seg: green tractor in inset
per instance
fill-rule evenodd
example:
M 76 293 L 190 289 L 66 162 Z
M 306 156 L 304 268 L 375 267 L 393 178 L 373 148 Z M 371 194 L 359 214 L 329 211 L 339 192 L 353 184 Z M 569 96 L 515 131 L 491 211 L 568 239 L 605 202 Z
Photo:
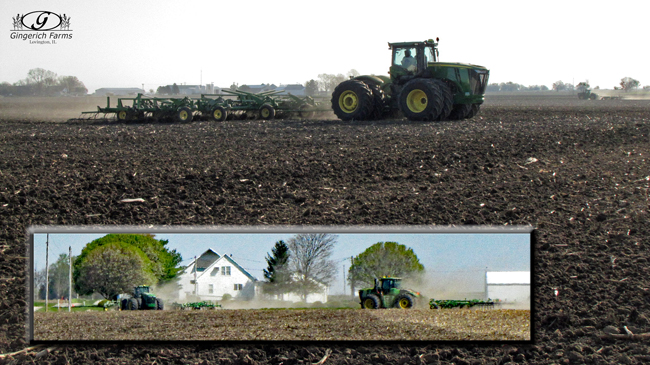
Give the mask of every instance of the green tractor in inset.
M 163 310 L 164 305 L 161 299 L 156 297 L 153 293 L 150 292 L 150 286 L 143 285 L 134 287 L 132 295 L 126 294 L 121 295 L 119 301 L 121 310 Z
M 438 62 L 438 42 L 431 39 L 420 42 L 387 43 L 392 51 L 392 64 L 389 72 L 391 77 L 370 75 L 358 76 L 339 84 L 333 92 L 331 101 L 333 112 L 343 121 L 380 119 L 389 116 L 396 116 L 399 112 L 408 119 L 414 121 L 429 121 L 458 120 L 471 118 L 477 114 L 483 102 L 490 72 L 484 67 L 471 64 L 460 63 Z
M 420 293 L 407 289 L 401 289 L 401 279 L 393 277 L 385 277 L 383 278 L 374 280 L 374 287 L 359 290 L 359 295 L 361 308 L 367 309 L 390 308 L 395 307 L 405 309 L 413 308 L 417 304 L 416 301 L 421 297 Z

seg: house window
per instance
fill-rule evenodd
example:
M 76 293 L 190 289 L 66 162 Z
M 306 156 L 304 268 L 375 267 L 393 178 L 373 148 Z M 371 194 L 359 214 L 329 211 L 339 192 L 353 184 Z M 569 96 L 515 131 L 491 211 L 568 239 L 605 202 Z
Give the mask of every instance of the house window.
M 213 294 L 213 284 L 209 284 L 209 288 L 208 290 L 209 294 Z
M 190 280 L 190 284 L 195 284 L 196 283 L 195 280 Z
M 229 266 L 226 266 L 222 267 L 222 275 L 225 275 L 230 276 L 231 274 L 231 267 Z
M 237 291 L 237 290 L 241 291 L 243 287 L 243 285 L 241 284 L 234 284 L 234 290 Z
M 216 267 L 212 270 L 211 275 L 212 276 L 214 276 L 218 274 L 219 272 L 219 267 Z

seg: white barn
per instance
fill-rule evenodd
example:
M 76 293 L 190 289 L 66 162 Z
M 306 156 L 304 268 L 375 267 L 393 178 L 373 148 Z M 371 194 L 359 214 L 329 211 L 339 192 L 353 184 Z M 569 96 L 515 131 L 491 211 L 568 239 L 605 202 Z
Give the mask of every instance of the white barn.
M 179 299 L 184 300 L 191 296 L 197 295 L 201 300 L 221 300 L 224 295 L 228 294 L 234 299 L 251 299 L 255 296 L 257 279 L 250 274 L 238 264 L 229 255 L 221 255 L 212 249 L 208 249 L 202 254 L 190 263 L 180 276 L 179 283 L 181 287 L 179 294 Z
M 531 271 L 509 271 L 507 272 L 486 272 L 486 287 L 485 291 L 488 298 L 494 299 L 498 299 L 505 303 L 530 303 L 531 297 Z

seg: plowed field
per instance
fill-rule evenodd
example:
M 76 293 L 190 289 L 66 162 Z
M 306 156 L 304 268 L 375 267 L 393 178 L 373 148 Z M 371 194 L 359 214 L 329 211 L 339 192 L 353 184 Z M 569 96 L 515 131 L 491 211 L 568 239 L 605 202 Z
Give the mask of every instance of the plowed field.
M 251 310 L 153 311 L 64 312 L 36 313 L 34 338 L 38 340 L 101 340 L 105 341 L 126 340 L 161 340 L 184 341 L 188 340 L 231 341 L 271 340 L 276 341 L 299 340 L 324 340 L 328 341 L 349 340 L 425 340 L 514 340 L 525 341 L 530 340 L 530 311 L 518 310 L 403 310 L 397 309 L 375 310 L 349 309 L 345 310 Z
M 478 117 L 462 122 L 412 123 L 403 120 L 351 123 L 332 120 L 228 121 L 224 123 L 198 122 L 187 124 L 70 124 L 16 117 L 7 109 L 6 98 L 0 101 L 0 151 L 0 341 L 0 353 L 25 349 L 26 300 L 25 295 L 25 233 L 28 226 L 49 224 L 246 225 L 269 224 L 318 225 L 530 225 L 536 228 L 534 275 L 533 344 L 407 344 L 346 342 L 301 344 L 177 344 L 63 345 L 39 354 L 38 363 L 154 363 L 293 364 L 314 362 L 353 364 L 382 363 L 418 364 L 429 363 L 482 364 L 511 362 L 537 364 L 603 363 L 642 364 L 650 362 L 650 347 L 640 334 L 650 332 L 649 238 L 650 140 L 650 103 L 642 100 L 580 101 L 572 97 L 531 96 L 510 98 L 489 96 Z M 29 351 L 0 361 L 28 362 L 35 360 L 37 351 Z M 145 203 L 122 204 L 124 198 L 143 198 Z

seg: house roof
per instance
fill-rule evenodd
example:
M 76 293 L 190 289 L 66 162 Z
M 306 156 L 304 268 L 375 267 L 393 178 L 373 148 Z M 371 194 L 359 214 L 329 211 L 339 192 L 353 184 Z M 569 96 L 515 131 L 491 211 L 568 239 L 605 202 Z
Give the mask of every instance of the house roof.
M 201 259 L 204 258 L 204 262 L 209 263 L 205 266 L 199 266 L 200 268 L 203 267 L 205 270 L 197 272 L 200 277 L 201 276 L 210 271 L 211 268 L 215 266 L 217 262 L 223 259 L 227 261 L 234 266 L 241 272 L 253 281 L 257 281 L 257 279 L 249 273 L 228 255 L 220 255 L 214 250 L 210 248 L 202 254 L 195 259 L 199 265 L 201 264 Z M 188 269 L 192 265 L 192 270 L 187 272 L 193 272 L 196 266 L 193 266 L 195 262 L 193 259 L 188 265 Z M 214 259 L 214 255 L 219 256 Z
M 530 285 L 531 281 L 531 271 L 509 271 L 507 272 L 487 272 L 486 275 L 487 284 L 490 285 L 518 284 L 526 284 Z

